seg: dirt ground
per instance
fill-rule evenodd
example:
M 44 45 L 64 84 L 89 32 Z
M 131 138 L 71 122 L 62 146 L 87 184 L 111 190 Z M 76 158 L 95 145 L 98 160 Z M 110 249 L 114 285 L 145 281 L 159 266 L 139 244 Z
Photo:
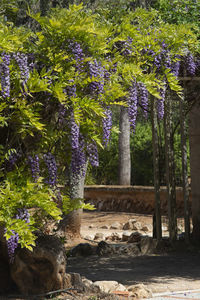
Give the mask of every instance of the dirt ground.
M 67 272 L 76 272 L 93 281 L 100 280 L 114 280 L 127 286 L 135 284 L 142 283 L 152 290 L 153 293 L 159 293 L 173 291 L 200 289 L 200 249 L 191 247 L 187 250 L 183 248 L 172 252 L 159 255 L 137 256 L 138 257 L 128 256 L 99 257 L 94 255 L 86 257 L 69 257 L 67 265 Z M 99 228 L 103 225 L 111 225 L 116 222 L 124 223 L 133 218 L 145 224 L 152 224 L 152 215 L 142 215 L 130 213 L 121 213 L 87 212 L 83 214 L 81 231 L 83 236 L 96 232 L 100 232 Z M 74 245 L 80 242 L 89 242 L 86 240 L 82 239 L 74 241 Z M 183 220 L 179 218 L 178 224 L 183 226 Z M 163 216 L 164 226 L 167 226 L 167 220 Z M 113 232 L 113 230 L 106 229 L 103 231 L 108 231 Z M 92 228 L 87 227 L 92 224 Z

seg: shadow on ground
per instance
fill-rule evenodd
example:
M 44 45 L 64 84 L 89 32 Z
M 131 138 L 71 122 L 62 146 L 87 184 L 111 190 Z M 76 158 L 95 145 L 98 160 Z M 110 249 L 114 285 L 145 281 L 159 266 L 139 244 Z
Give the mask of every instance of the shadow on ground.
M 200 280 L 200 257 L 199 253 L 178 253 L 176 254 L 149 256 L 139 256 L 135 257 L 129 256 L 107 257 L 90 256 L 86 257 L 69 257 L 67 265 L 67 272 L 76 272 L 93 281 L 100 280 L 115 280 L 125 285 L 130 285 L 141 282 L 150 284 L 153 283 L 160 283 L 164 282 L 169 285 L 171 281 L 178 280 L 177 282 L 181 280 L 186 280 L 187 282 L 196 280 Z

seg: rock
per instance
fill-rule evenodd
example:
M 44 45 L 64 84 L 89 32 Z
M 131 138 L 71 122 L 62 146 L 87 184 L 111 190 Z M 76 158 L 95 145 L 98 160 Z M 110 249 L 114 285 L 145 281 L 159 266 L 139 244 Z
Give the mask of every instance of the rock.
M 84 290 L 84 288 L 85 286 L 79 273 L 69 273 L 71 278 L 71 285 L 72 287 L 77 289 L 80 290 Z
M 148 254 L 152 254 L 155 253 L 157 246 L 157 240 L 147 236 L 148 237 L 143 237 L 141 240 L 140 245 L 141 253 L 144 255 Z
M 96 233 L 94 237 L 94 240 L 104 240 L 105 238 L 103 234 L 104 233 L 99 233 L 101 232 L 97 233 Z
M 91 229 L 96 227 L 94 225 L 94 224 L 91 224 L 87 227 Z
M 91 287 L 92 284 L 93 286 L 93 282 L 90 280 L 84 277 L 82 277 L 82 281 L 85 286 L 89 288 Z
M 150 224 L 148 225 L 146 225 L 142 226 L 141 230 L 145 232 L 151 232 L 152 230 L 152 225 Z
M 121 224 L 118 222 L 114 222 L 110 227 L 110 229 L 121 229 Z
M 70 251 L 70 255 L 73 256 L 88 256 L 94 254 L 96 250 L 96 247 L 94 250 L 94 247 L 88 243 L 81 243 L 71 249 Z
M 115 253 L 115 248 L 111 245 L 110 245 L 104 241 L 101 241 L 98 245 L 96 251 L 96 253 L 100 256 L 107 255 L 111 255 Z
M 121 240 L 122 237 L 119 233 L 115 232 L 110 235 L 106 237 L 106 240 L 114 241 L 118 241 Z
M 162 227 L 162 231 L 168 231 L 168 227 L 163 225 Z
M 103 229 L 109 229 L 109 226 L 108 225 L 104 225 L 99 228 Z
M 117 250 L 116 248 L 118 254 L 125 255 L 132 255 L 136 256 L 141 255 L 140 249 L 139 248 L 137 244 L 130 244 L 128 245 L 124 245 L 120 246 Z
M 66 261 L 65 250 L 59 238 L 52 236 L 43 235 L 39 235 L 36 241 L 36 248 L 35 246 L 32 252 L 24 248 L 16 250 L 16 253 L 14 262 L 11 266 L 11 275 L 13 280 L 16 284 L 20 292 L 24 295 L 35 295 L 47 292 L 54 290 L 62 289 L 67 287 L 66 280 Z
M 126 287 L 116 281 L 95 281 L 94 283 L 94 287 L 95 286 L 99 287 L 100 291 L 107 293 L 110 293 L 114 291 L 127 291 Z
M 123 230 L 132 230 L 133 228 L 133 224 L 137 222 L 136 219 L 128 219 L 130 220 L 123 225 Z
M 128 291 L 131 292 L 131 296 L 135 298 L 140 299 L 150 298 L 152 297 L 152 293 L 151 290 L 144 286 L 146 285 L 142 284 L 136 284 L 138 285 L 133 285 L 128 287 Z
M 6 261 L 1 258 L 0 259 L 0 293 L 8 292 L 12 287 L 13 283 L 11 279 L 10 269 L 8 261 Z
M 88 235 L 82 237 L 84 238 L 84 239 L 92 241 L 94 238 L 94 236 Z
M 136 222 L 132 224 L 132 230 L 141 230 L 142 226 L 141 222 Z
M 133 232 L 129 237 L 128 239 L 128 243 L 132 243 L 139 242 L 141 241 L 141 237 L 142 237 L 141 233 L 137 232 Z
M 124 242 L 128 241 L 129 238 L 131 234 L 131 232 L 123 232 L 122 235 L 122 241 Z

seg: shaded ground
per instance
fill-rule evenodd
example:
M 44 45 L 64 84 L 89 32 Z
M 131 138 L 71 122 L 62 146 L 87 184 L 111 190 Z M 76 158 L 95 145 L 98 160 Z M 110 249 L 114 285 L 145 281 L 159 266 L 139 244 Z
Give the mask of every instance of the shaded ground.
M 138 283 L 142 283 L 146 285 L 155 293 L 171 291 L 190 290 L 200 288 L 200 251 L 198 250 L 187 252 L 183 249 L 179 249 L 179 252 L 161 255 L 141 256 L 136 257 L 130 256 L 101 257 L 95 256 L 81 257 L 75 258 L 69 257 L 67 265 L 67 272 L 77 272 L 89 279 L 94 280 L 115 280 L 127 286 Z M 88 224 L 92 224 L 97 227 L 103 224 L 107 224 L 109 225 L 116 221 L 124 223 L 131 218 L 135 218 L 148 224 L 152 223 L 152 216 L 118 213 L 105 213 L 91 212 L 89 213 L 84 213 L 82 225 L 85 230 L 91 231 L 87 229 Z

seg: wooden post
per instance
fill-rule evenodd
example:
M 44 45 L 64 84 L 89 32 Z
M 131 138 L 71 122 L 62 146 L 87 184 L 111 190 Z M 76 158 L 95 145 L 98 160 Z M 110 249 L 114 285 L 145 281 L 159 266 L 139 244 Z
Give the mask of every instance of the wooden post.
M 159 241 L 160 240 L 162 239 L 162 229 L 161 222 L 160 193 L 160 189 L 159 170 L 159 157 L 158 138 L 158 132 L 157 125 L 158 127 L 157 116 L 156 103 L 155 98 L 151 97 L 151 111 L 152 131 L 153 153 L 153 157 L 154 175 L 154 179 L 155 199 L 155 210 L 156 230 L 156 237 Z
M 177 238 L 177 230 L 176 209 L 176 191 L 174 173 L 174 163 L 173 146 L 172 125 L 172 120 L 171 99 L 169 98 L 170 94 L 166 95 L 165 104 L 165 113 L 164 117 L 165 125 L 165 149 L 166 171 L 166 181 L 167 187 L 168 203 L 168 207 L 169 229 L 169 233 L 170 241 L 172 242 L 176 240 Z

